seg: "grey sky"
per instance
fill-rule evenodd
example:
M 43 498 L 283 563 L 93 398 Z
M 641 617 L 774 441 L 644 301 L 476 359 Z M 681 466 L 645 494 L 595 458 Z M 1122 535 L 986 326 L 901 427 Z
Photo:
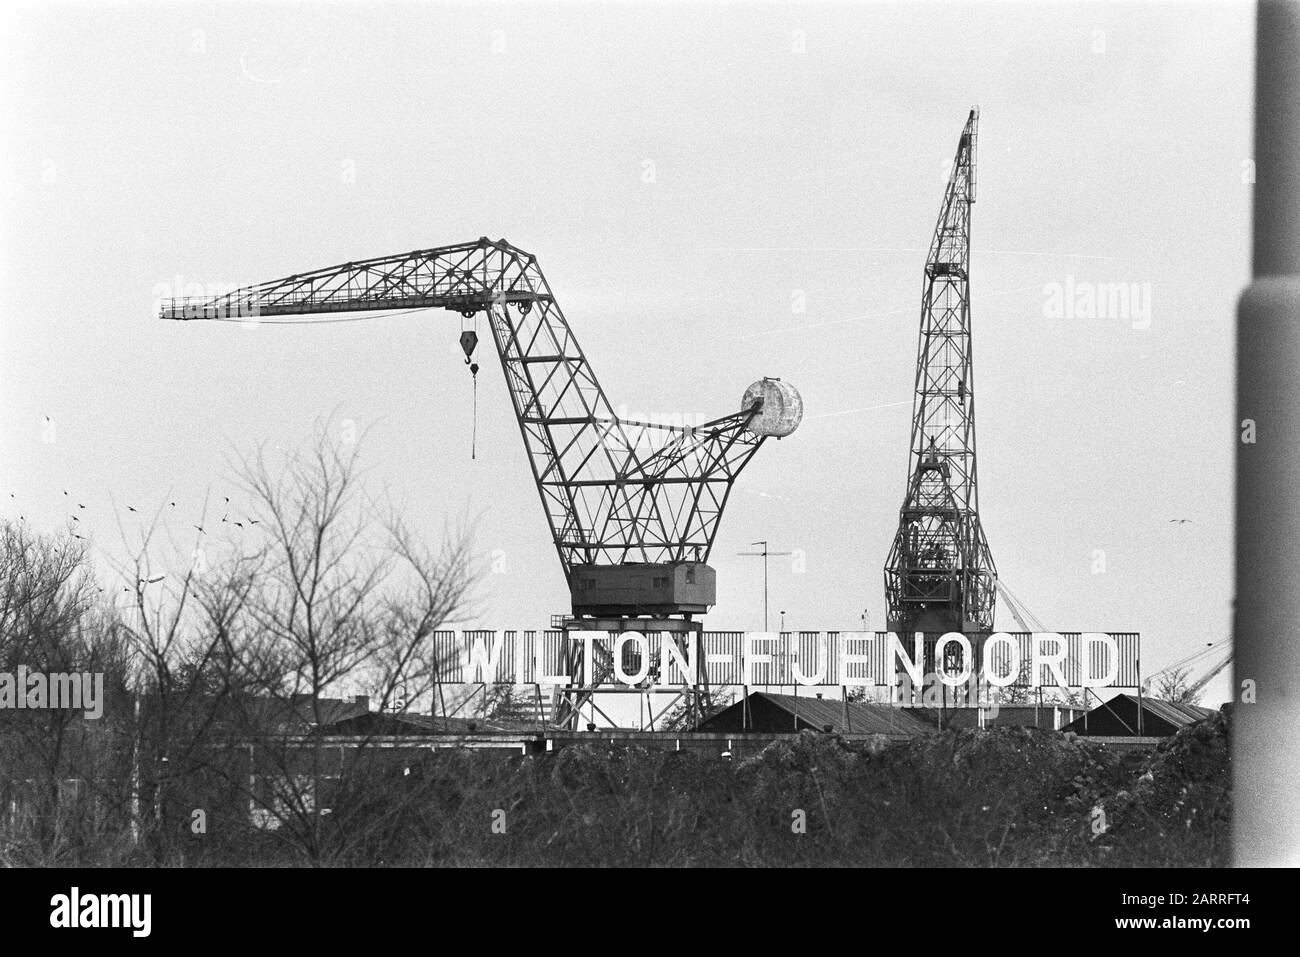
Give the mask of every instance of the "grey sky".
M 483 578 L 484 627 L 540 629 L 568 598 L 497 365 L 485 362 L 479 385 L 477 461 L 470 461 L 470 391 L 454 314 L 429 313 L 302 329 L 160 322 L 151 311 L 159 286 L 261 281 L 336 263 L 490 235 L 534 252 L 615 407 L 650 416 L 725 415 L 760 375 L 787 377 L 803 392 L 807 419 L 791 438 L 766 444 L 739 480 L 714 550 L 719 599 L 710 628 L 761 628 L 761 562 L 735 556 L 757 538 L 805 554 L 806 572 L 773 559 L 771 605 L 796 629 L 883 627 L 882 571 L 904 489 L 922 266 L 946 171 L 969 107 L 980 105 L 979 190 L 973 223 L 972 286 L 982 516 L 999 574 L 1047 625 L 1063 630 L 1141 630 L 1146 672 L 1228 634 L 1231 592 L 1232 314 L 1248 274 L 1251 12 L 1247 4 L 961 4 L 941 5 L 115 5 L 5 6 L 0 90 L 4 129 L 0 306 L 0 506 L 49 531 L 64 525 L 68 488 L 101 554 L 121 554 L 117 521 L 177 499 L 176 536 L 190 535 L 204 496 L 230 494 L 223 461 L 229 446 L 297 445 L 322 414 L 370 427 L 364 460 L 417 526 L 435 534 L 447 518 L 478 517 L 478 551 L 505 568 Z M 1049 318 L 1045 285 L 1150 284 L 1150 326 L 1125 318 Z

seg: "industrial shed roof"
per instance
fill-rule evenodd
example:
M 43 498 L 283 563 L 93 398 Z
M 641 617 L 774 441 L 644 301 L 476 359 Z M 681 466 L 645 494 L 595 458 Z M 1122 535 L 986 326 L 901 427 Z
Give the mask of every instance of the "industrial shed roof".
M 1122 693 L 1113 697 L 1074 721 L 1061 729 L 1083 734 L 1129 736 L 1137 734 L 1138 698 L 1133 694 Z M 1141 701 L 1142 719 L 1142 732 L 1146 735 L 1172 735 L 1183 727 L 1213 715 L 1215 710 L 1193 705 L 1176 703 L 1143 697 Z
M 524 726 L 517 722 L 481 718 L 445 717 L 411 713 L 370 712 L 347 717 L 323 727 L 326 733 L 336 735 L 401 735 L 464 734 L 476 732 L 504 732 L 521 730 Z M 529 730 L 536 730 L 536 725 L 527 726 Z
M 888 705 L 765 692 L 752 692 L 747 698 L 739 701 L 701 723 L 695 730 L 704 732 L 729 731 L 794 732 L 800 730 L 824 731 L 828 727 L 835 733 L 917 734 L 932 731 L 932 727 L 904 709 Z

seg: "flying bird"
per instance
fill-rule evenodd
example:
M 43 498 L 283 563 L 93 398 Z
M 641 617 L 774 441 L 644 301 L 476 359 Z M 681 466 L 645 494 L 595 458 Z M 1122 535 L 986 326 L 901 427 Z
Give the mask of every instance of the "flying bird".
M 1172 524 L 1192 524 L 1193 522 L 1187 519 L 1172 519 L 1168 521 Z
M 133 507 L 128 505 L 127 507 L 129 512 L 136 512 L 137 510 Z
M 193 525 L 192 527 L 196 528 L 200 533 L 204 533 L 204 529 L 201 526 L 197 525 Z

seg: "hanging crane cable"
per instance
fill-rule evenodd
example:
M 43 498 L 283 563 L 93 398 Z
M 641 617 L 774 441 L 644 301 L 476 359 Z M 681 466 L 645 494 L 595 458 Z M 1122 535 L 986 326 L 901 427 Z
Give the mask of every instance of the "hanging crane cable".
M 460 343 L 465 355 L 465 363 L 470 369 L 472 377 L 472 421 L 471 458 L 476 460 L 477 393 L 477 374 L 479 370 L 479 366 L 472 357 L 477 345 L 478 337 L 476 329 L 468 330 L 463 328 L 460 337 Z M 477 327 L 477 312 L 465 312 L 461 314 L 465 320 L 473 316 L 475 327 Z

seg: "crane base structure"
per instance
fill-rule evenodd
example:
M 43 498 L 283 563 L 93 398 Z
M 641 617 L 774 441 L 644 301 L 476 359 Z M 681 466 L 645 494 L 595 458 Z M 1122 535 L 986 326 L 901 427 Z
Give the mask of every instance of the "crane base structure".
M 326 267 L 207 298 L 164 300 L 159 317 L 174 320 L 295 323 L 350 313 L 445 310 L 461 315 L 460 342 L 472 374 L 477 377 L 478 318 L 483 316 L 491 333 L 539 495 L 569 587 L 573 617 L 565 632 L 606 630 L 618 634 L 651 630 L 698 636 L 700 626 L 692 617 L 706 612 L 716 600 L 715 574 L 707 562 L 733 482 L 765 440 L 791 435 L 802 419 L 802 399 L 790 384 L 774 378 L 758 379 L 743 393 L 740 410 L 700 425 L 686 426 L 623 419 L 616 415 L 533 256 L 503 240 L 479 240 Z M 577 680 L 561 710 L 570 727 L 614 664 L 569 672 Z
M 649 711 L 640 730 L 655 730 L 655 722 L 684 699 L 692 728 L 707 714 L 712 700 L 707 674 L 702 623 L 687 616 L 654 618 L 619 616 L 597 617 L 556 616 L 552 624 L 563 632 L 563 663 L 570 682 L 557 688 L 553 727 L 560 730 L 579 731 L 584 707 L 589 710 L 593 724 L 596 711 L 611 725 L 618 725 L 596 705 L 595 694 L 630 694 L 646 696 L 666 693 L 672 696 L 657 712 Z M 662 651 L 665 636 L 676 651 L 677 661 L 665 660 Z M 688 669 L 673 666 L 683 662 L 694 665 L 694 674 L 684 674 Z

